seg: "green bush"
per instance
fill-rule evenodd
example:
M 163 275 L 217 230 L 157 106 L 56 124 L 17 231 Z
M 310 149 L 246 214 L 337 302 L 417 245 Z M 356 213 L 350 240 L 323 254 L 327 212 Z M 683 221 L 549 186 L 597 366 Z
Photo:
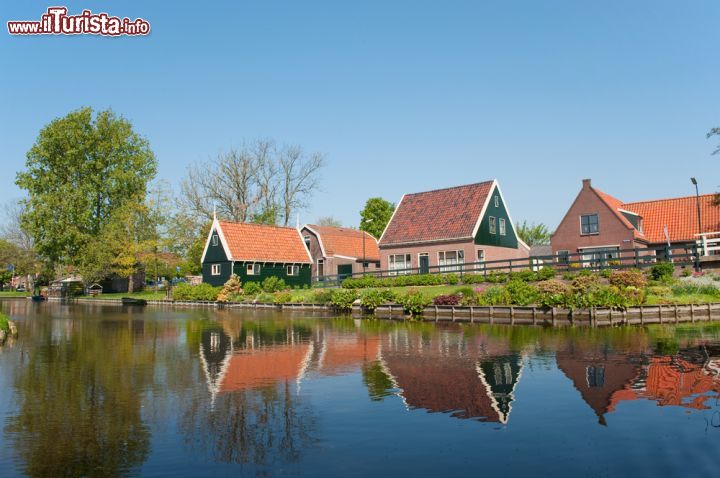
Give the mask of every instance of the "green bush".
M 462 283 L 469 285 L 482 283 L 486 282 L 486 278 L 483 274 L 473 273 L 463 275 L 462 279 Z
M 271 276 L 262 281 L 262 290 L 268 293 L 272 293 L 288 289 L 283 279 L 281 279 L 275 276 Z
M 243 289 L 245 295 L 250 296 L 255 296 L 262 292 L 262 288 L 260 284 L 256 282 L 246 282 Z
M 644 273 L 637 269 L 629 269 L 622 271 L 613 271 L 609 279 L 610 284 L 619 287 L 635 287 L 639 289 L 647 287 L 647 279 Z
M 214 287 L 207 283 L 203 283 L 194 286 L 186 283 L 181 283 L 173 288 L 173 300 L 198 301 L 216 301 L 220 291 L 220 287 Z
M 432 303 L 431 299 L 427 297 L 419 291 L 415 290 L 411 290 L 406 294 L 398 297 L 397 300 L 403 307 L 406 312 L 411 314 L 414 317 L 421 315 L 424 311 L 426 307 Z
M 365 277 L 351 278 L 347 278 L 342 282 L 341 287 L 349 289 L 355 289 L 364 288 L 377 287 L 379 280 L 378 278 L 371 276 L 363 276 Z
M 508 276 L 507 274 L 496 271 L 491 271 L 487 276 L 486 282 L 493 283 L 504 283 L 508 281 Z
M 293 301 L 293 296 L 291 292 L 287 291 L 278 291 L 280 292 L 275 292 L 273 295 L 273 302 L 277 304 L 280 304 L 289 303 Z
M 573 293 L 572 288 L 563 282 L 556 279 L 548 279 L 550 280 L 538 282 L 539 300 L 540 304 L 545 307 L 569 307 L 572 303 L 572 299 Z
M 659 262 L 652 266 L 650 272 L 651 279 L 665 282 L 672 279 L 674 271 L 674 266 L 671 262 L 667 262 Z
M 457 274 L 453 273 L 449 273 L 441 276 L 441 280 L 446 284 L 451 285 L 457 285 L 460 281 L 459 277 Z
M 535 285 L 516 279 L 509 281 L 505 287 L 509 295 L 511 304 L 516 305 L 524 306 L 537 303 L 539 299 L 539 293 L 538 289 Z
M 659 297 L 668 297 L 672 295 L 672 291 L 670 287 L 664 286 L 651 286 L 647 288 L 648 292 L 648 293 Z
M 571 285 L 574 293 L 578 293 L 582 294 L 586 293 L 590 293 L 597 289 L 600 285 L 600 281 L 598 276 L 592 275 L 578 275 L 572 280 Z
M 274 301 L 274 297 L 272 294 L 266 293 L 262 292 L 264 293 L 260 293 L 255 299 L 255 302 L 262 303 L 273 303 Z
M 613 270 L 611 269 L 604 269 L 600 272 L 600 276 L 606 279 L 608 279 L 611 277 Z
M 331 301 L 332 305 L 339 309 L 346 310 L 351 309 L 353 304 L 358 298 L 358 291 L 351 289 L 335 289 L 333 291 Z
M 334 289 L 316 289 L 311 295 L 311 302 L 317 304 L 326 304 L 331 303 L 333 295 Z
M 217 297 L 217 302 L 224 302 L 237 301 L 239 297 L 243 294 L 243 290 L 241 286 L 242 285 L 240 279 L 236 274 L 232 274 L 230 278 L 226 282 L 219 293 Z
M 480 305 L 486 305 L 490 306 L 511 304 L 511 297 L 507 289 L 503 286 L 489 286 L 478 298 Z
M 384 304 L 393 302 L 395 299 L 395 295 L 392 290 L 386 289 L 369 289 L 362 292 L 360 296 L 361 305 L 370 311 L 374 311 L 379 306 Z
M 555 278 L 556 274 L 556 272 L 554 268 L 548 266 L 544 266 L 538 271 L 537 276 L 537 280 L 546 280 L 550 279 Z
M 688 277 L 692 275 L 692 270 L 688 268 L 683 268 L 681 275 L 684 277 Z

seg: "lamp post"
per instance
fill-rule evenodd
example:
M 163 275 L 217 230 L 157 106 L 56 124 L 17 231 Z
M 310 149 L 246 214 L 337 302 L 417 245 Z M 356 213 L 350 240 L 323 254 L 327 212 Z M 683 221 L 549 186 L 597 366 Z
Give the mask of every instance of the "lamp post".
M 690 179 L 692 184 L 695 186 L 696 192 L 696 200 L 697 216 L 698 230 L 698 234 L 702 234 L 701 213 L 699 196 L 698 183 L 695 177 L 691 177 Z
M 366 253 L 365 242 L 366 232 L 363 230 L 361 230 L 362 234 L 363 260 L 362 265 L 363 275 L 365 275 L 366 271 Z M 365 226 L 369 225 L 373 220 L 372 218 L 363 221 Z

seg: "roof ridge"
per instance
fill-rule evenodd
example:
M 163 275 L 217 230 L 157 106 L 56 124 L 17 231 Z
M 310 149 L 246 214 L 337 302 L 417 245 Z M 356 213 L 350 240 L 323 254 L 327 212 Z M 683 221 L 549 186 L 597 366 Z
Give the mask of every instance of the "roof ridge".
M 223 223 L 237 225 L 243 225 L 263 227 L 267 227 L 279 229 L 284 229 L 297 230 L 297 228 L 292 226 L 284 226 L 268 224 L 257 223 L 247 222 L 243 222 L 223 220 L 218 219 L 218 222 Z
M 425 191 L 422 191 L 414 193 L 407 193 L 406 196 L 412 196 L 434 192 L 456 189 L 464 188 L 472 186 L 483 185 L 497 180 L 495 179 L 491 179 L 484 181 L 455 186 L 442 188 L 438 188 Z
M 622 204 L 635 204 L 655 202 L 669 201 L 687 199 L 692 199 L 696 198 L 696 195 L 688 195 L 684 196 L 666 198 L 654 199 L 638 201 L 628 202 Z M 708 193 L 706 194 L 701 194 L 697 196 L 701 198 L 714 197 L 716 193 Z

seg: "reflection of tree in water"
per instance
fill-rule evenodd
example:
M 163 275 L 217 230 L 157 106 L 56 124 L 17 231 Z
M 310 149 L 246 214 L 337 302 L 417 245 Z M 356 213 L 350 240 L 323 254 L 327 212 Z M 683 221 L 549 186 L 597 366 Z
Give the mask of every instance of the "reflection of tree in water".
M 152 380 L 152 358 L 149 353 L 136 350 L 133 346 L 133 332 L 126 327 L 105 327 L 106 323 L 86 323 L 63 339 L 54 338 L 48 322 L 45 322 L 45 343 L 32 348 L 24 363 L 17 367 L 14 383 L 20 402 L 19 414 L 8 421 L 5 431 L 24 464 L 23 473 L 32 476 L 123 476 L 144 462 L 150 450 L 150 432 L 142 420 L 141 405 L 141 392 Z

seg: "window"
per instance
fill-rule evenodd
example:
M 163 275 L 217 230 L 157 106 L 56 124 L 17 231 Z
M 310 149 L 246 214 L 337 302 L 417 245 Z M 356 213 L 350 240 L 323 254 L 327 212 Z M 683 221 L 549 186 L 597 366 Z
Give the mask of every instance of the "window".
M 287 275 L 290 276 L 298 276 L 299 274 L 300 269 L 299 265 L 289 265 L 286 267 Z
M 494 205 L 496 208 L 499 207 L 499 199 L 497 195 L 495 196 L 494 197 Z
M 557 254 L 557 263 L 560 264 L 568 264 L 569 262 L 569 250 L 558 250 L 556 254 Z
M 586 375 L 587 383 L 589 387 L 604 387 L 604 366 L 599 366 L 588 366 L 586 369 Z
M 619 262 L 619 247 L 602 247 L 600 248 L 589 248 L 581 249 L 582 257 L 583 261 L 582 266 L 591 268 L 606 267 L 614 262 Z
M 595 234 L 599 233 L 599 229 L 598 214 L 590 214 L 588 215 L 581 215 L 581 234 L 585 235 L 588 234 Z
M 441 272 L 458 271 L 462 270 L 462 264 L 464 264 L 464 250 L 458 250 L 456 251 L 442 251 L 438 253 L 438 263 Z
M 485 260 L 485 251 L 482 249 L 478 249 L 477 252 L 477 261 L 480 262 L 484 262 Z
M 217 246 L 218 244 L 218 236 L 217 234 L 213 234 L 212 237 L 212 246 Z
M 496 218 L 492 216 L 490 216 L 489 219 L 489 228 L 490 234 L 496 234 Z
M 389 265 L 390 275 L 405 274 L 411 272 L 403 269 L 409 269 L 411 266 L 411 254 L 393 254 L 389 256 Z
M 309 236 L 304 236 L 304 241 L 307 248 L 310 249 L 310 246 L 311 240 Z
M 320 276 L 324 276 L 324 260 L 322 259 L 318 259 L 317 262 L 317 275 Z
M 222 275 L 221 274 L 221 264 L 212 264 L 211 267 L 211 275 L 216 276 Z
M 261 268 L 260 264 L 247 264 L 247 266 L 246 271 L 247 275 L 260 275 L 261 269 Z
M 504 218 L 500 218 L 499 221 L 499 231 L 500 235 L 506 235 L 506 223 Z

